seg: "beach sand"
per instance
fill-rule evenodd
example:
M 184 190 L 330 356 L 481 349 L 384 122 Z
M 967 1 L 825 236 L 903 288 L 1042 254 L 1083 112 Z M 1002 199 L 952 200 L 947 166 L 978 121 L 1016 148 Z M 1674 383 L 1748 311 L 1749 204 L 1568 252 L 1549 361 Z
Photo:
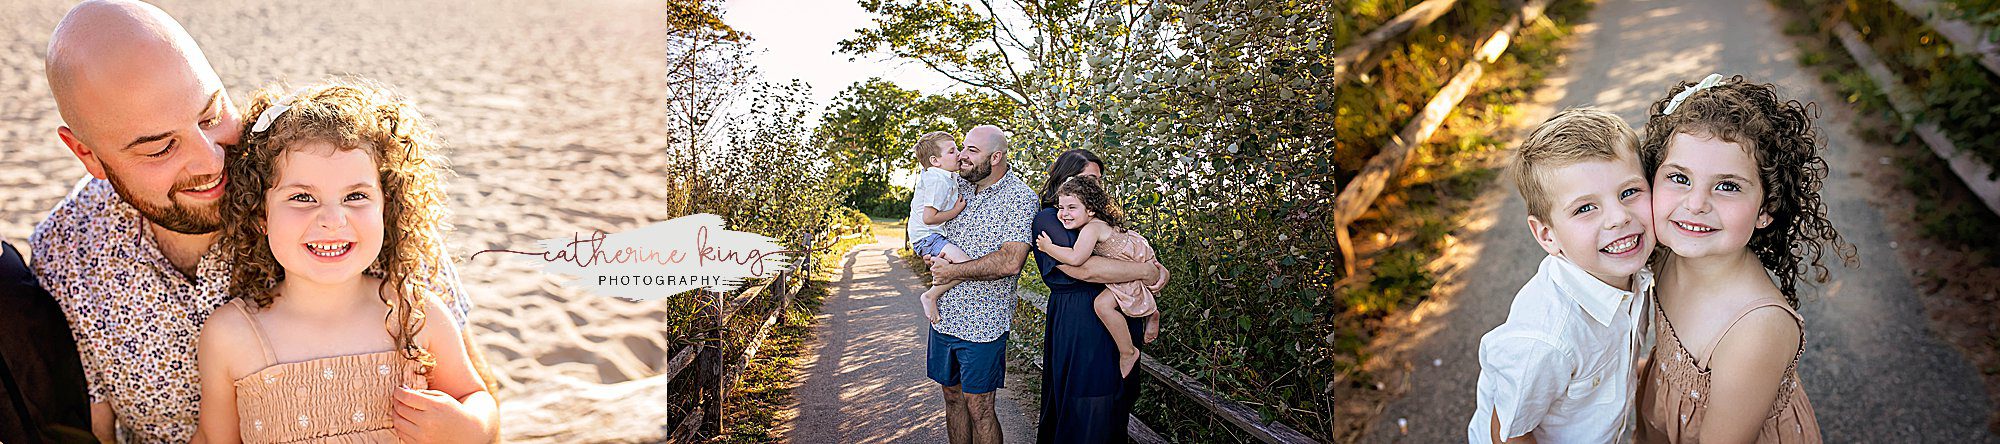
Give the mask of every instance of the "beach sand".
M 547 3 L 510 0 L 413 4 L 387 0 L 270 4 L 258 0 L 158 2 L 193 34 L 239 105 L 256 89 L 282 80 L 300 84 L 335 75 L 358 75 L 386 83 L 415 100 L 450 146 L 447 151 L 457 175 L 449 187 L 457 228 L 449 242 L 474 304 L 469 323 L 499 379 L 504 437 L 519 442 L 645 442 L 665 440 L 664 303 L 617 300 L 565 290 L 524 260 L 486 256 L 469 261 L 472 251 L 532 247 L 531 241 L 599 230 L 616 232 L 665 219 L 664 136 L 664 11 L 652 1 L 610 1 Z M 55 137 L 60 121 L 42 73 L 48 37 L 70 2 L 25 0 L 0 3 L 0 27 L 8 43 L 0 47 L 0 237 L 24 250 L 33 227 L 86 172 Z

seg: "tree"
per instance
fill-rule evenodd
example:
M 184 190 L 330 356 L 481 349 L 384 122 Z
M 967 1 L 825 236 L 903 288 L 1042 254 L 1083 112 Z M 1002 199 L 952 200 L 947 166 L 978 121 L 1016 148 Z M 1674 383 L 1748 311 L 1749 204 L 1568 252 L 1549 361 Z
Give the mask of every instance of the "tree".
M 674 217 L 700 212 L 691 197 L 708 193 L 695 162 L 707 148 L 719 146 L 731 119 L 716 119 L 717 115 L 726 112 L 737 99 L 749 93 L 757 77 L 757 71 L 749 61 L 751 37 L 729 26 L 720 19 L 720 8 L 715 2 L 702 0 L 670 0 L 668 4 L 668 78 L 662 86 L 668 90 L 664 112 L 669 116 L 666 129 L 669 191 L 668 214 Z
M 911 148 L 921 135 L 933 131 L 960 132 L 978 123 L 1002 123 L 1009 119 L 1013 111 L 1012 104 L 989 94 L 972 91 L 960 91 L 939 95 L 926 95 L 878 78 L 852 84 L 839 94 L 823 115 L 814 137 L 824 145 L 834 169 L 831 175 L 838 188 L 849 191 L 844 204 L 878 217 L 901 217 L 907 215 L 908 190 L 892 186 L 890 178 L 899 173 L 917 169 Z

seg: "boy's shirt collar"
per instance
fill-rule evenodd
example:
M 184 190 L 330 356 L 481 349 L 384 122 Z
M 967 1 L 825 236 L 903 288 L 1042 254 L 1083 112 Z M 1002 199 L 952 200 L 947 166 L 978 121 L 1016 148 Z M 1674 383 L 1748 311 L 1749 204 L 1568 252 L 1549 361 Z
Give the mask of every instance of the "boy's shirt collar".
M 1565 258 L 1551 255 L 1542 260 L 1541 269 L 1550 276 L 1560 293 L 1576 302 L 1593 320 L 1602 325 L 1610 326 L 1620 307 L 1634 302 L 1634 296 L 1641 296 L 1652 289 L 1654 277 L 1649 267 L 1642 267 L 1632 279 L 1631 291 L 1621 290 L 1598 279 Z

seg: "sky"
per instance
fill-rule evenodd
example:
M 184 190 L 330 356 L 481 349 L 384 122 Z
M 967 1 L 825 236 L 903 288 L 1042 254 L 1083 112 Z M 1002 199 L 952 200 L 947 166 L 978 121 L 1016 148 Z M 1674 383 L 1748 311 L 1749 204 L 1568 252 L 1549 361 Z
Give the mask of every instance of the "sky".
M 800 79 L 812 85 L 812 97 L 822 110 L 838 93 L 854 83 L 878 76 L 891 81 L 904 88 L 931 94 L 952 90 L 955 82 L 914 62 L 893 59 L 879 54 L 860 56 L 837 54 L 838 42 L 856 35 L 855 30 L 872 26 L 874 15 L 862 9 L 855 0 L 727 0 L 722 3 L 724 21 L 735 29 L 748 33 L 754 39 L 753 47 L 760 51 L 753 60 L 768 81 L 780 82 L 790 79 Z

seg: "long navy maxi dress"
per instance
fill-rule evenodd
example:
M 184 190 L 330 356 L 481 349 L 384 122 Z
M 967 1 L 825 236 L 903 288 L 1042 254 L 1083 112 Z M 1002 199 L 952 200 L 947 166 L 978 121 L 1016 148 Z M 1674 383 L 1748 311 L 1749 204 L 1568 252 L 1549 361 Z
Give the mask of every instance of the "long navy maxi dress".
M 1055 268 L 1056 260 L 1037 248 L 1034 253 L 1043 280 L 1050 289 L 1043 347 L 1045 370 L 1042 375 L 1041 415 L 1037 442 L 1042 443 L 1123 443 L 1128 441 L 1126 431 L 1129 415 L 1138 395 L 1138 379 L 1119 377 L 1116 345 L 1092 309 L 1092 300 L 1105 289 L 1104 285 L 1073 279 Z M 1063 228 L 1053 208 L 1044 208 L 1037 213 L 1032 226 L 1036 235 L 1047 234 L 1055 245 L 1072 246 L 1079 231 Z M 1143 338 L 1144 318 L 1126 318 L 1134 340 Z

